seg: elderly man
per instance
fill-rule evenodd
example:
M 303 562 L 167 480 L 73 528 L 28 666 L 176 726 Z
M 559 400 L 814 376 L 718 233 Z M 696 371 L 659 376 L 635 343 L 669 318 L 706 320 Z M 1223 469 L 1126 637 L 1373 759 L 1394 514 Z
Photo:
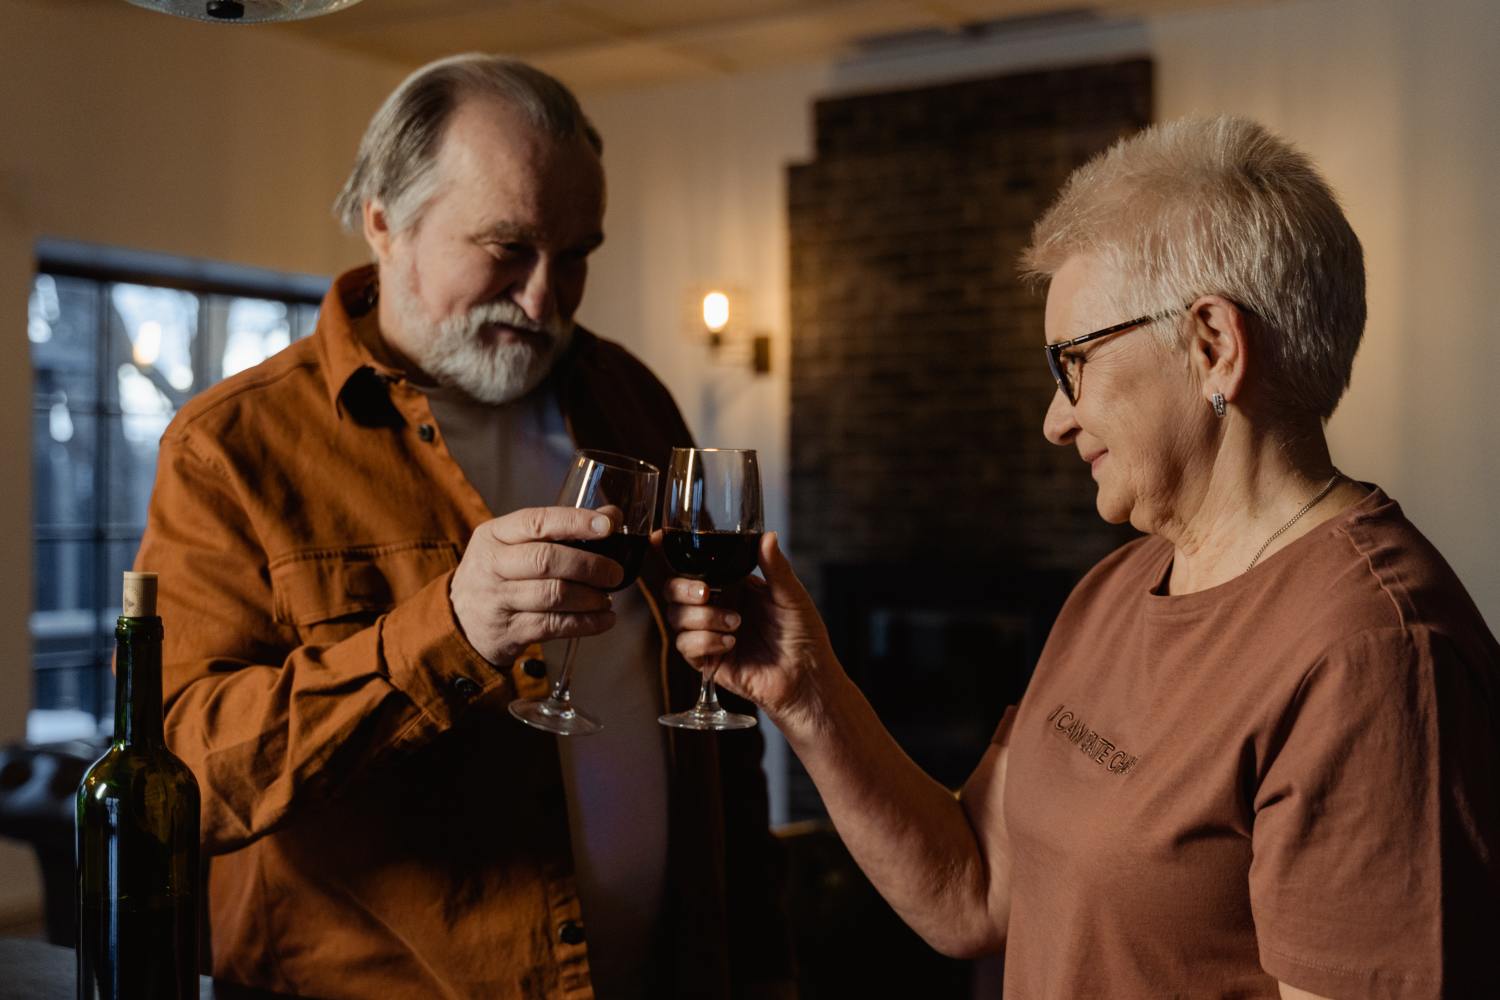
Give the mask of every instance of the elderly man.
M 1061 609 L 1021 705 L 1008 713 L 957 798 L 919 771 L 894 743 L 836 661 L 816 611 L 771 537 L 761 552 L 766 579 L 732 620 L 690 580 L 672 582 L 678 647 L 771 713 L 807 767 L 850 850 L 898 912 L 936 948 L 958 955 L 1005 950 L 1005 995 L 1037 1000 L 1168 997 L 1282 1000 L 1500 996 L 1500 977 L 1491 954 L 1500 929 L 1500 647 L 1447 563 L 1382 490 L 1334 468 L 1322 428 L 1346 388 L 1365 319 L 1363 260 L 1358 240 L 1312 162 L 1263 128 L 1240 118 L 1174 121 L 1125 140 L 1077 172 L 1034 232 L 1028 270 L 1049 280 L 1046 359 L 1057 385 L 1042 432 L 1090 465 L 1100 516 L 1146 533 L 1093 567 Z
M 651 564 L 640 586 L 609 597 L 621 567 L 558 541 L 608 534 L 608 518 L 549 505 L 576 445 L 624 452 L 658 464 L 690 437 L 667 390 L 625 350 L 573 326 L 592 252 L 601 244 L 604 189 L 599 138 L 567 89 L 544 73 L 512 61 L 470 54 L 431 64 L 404 81 L 372 120 L 337 211 L 368 240 L 377 264 L 342 275 L 326 296 L 315 335 L 191 401 L 165 434 L 140 564 L 161 574 L 168 740 L 201 781 L 214 974 L 280 992 L 322 997 L 646 997 L 784 992 L 789 970 L 756 737 L 667 732 L 656 724 L 665 696 L 684 708 L 694 694 L 686 670 L 668 671 L 668 647 L 650 591 L 665 575 Z M 607 724 L 602 735 L 562 741 L 521 726 L 504 711 L 509 700 L 546 691 L 545 642 L 583 639 L 576 692 Z

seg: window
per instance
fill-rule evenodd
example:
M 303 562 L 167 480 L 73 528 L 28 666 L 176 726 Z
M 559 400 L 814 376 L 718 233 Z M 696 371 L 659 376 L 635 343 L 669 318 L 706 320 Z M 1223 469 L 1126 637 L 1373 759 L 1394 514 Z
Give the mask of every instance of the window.
M 143 532 L 160 436 L 182 403 L 203 388 L 258 363 L 313 330 L 325 281 L 133 253 L 51 243 L 42 245 L 29 303 L 28 331 L 34 379 L 32 432 L 34 604 L 30 621 L 35 677 L 28 738 L 39 743 L 112 731 L 114 687 L 110 666 L 122 571 L 130 567 Z

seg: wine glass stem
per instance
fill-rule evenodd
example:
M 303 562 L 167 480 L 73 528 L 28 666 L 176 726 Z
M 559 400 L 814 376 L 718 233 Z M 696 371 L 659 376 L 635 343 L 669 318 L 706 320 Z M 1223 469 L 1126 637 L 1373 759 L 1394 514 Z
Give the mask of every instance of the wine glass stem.
M 715 715 L 725 710 L 718 707 L 718 688 L 714 688 L 714 676 L 718 671 L 718 661 L 714 660 L 714 665 L 704 672 L 702 681 L 697 688 L 697 705 L 693 705 L 693 711 L 700 715 Z M 723 593 L 723 589 L 712 586 L 708 590 L 708 601 L 717 601 Z
M 722 711 L 718 701 L 716 687 L 713 680 L 718 668 L 717 662 L 703 674 L 698 702 L 696 708 L 700 713 L 718 713 Z
M 721 662 L 717 657 L 713 664 L 702 675 L 699 698 L 694 710 L 701 714 L 718 714 L 723 712 L 718 700 L 714 679 Z M 709 588 L 709 602 L 717 601 L 723 593 L 722 588 Z
M 562 667 L 552 686 L 550 699 L 558 710 L 564 710 L 571 709 L 570 685 L 578 642 L 577 638 L 569 638 L 566 643 Z

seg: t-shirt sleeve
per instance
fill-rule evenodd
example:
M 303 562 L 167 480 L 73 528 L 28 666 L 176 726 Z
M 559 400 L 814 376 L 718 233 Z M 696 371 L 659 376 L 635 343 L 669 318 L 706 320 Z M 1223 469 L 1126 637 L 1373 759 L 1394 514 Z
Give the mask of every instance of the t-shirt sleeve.
M 1500 996 L 1500 977 L 1486 955 L 1500 937 L 1497 891 L 1500 883 L 1495 775 L 1500 756 L 1493 727 L 1494 663 L 1466 661 L 1448 641 L 1424 630 L 1392 629 L 1363 633 L 1331 650 L 1308 671 L 1278 728 L 1279 742 L 1268 749 L 1254 800 L 1250 894 L 1262 965 L 1269 974 L 1291 985 L 1332 998 L 1435 998 L 1443 996 Z

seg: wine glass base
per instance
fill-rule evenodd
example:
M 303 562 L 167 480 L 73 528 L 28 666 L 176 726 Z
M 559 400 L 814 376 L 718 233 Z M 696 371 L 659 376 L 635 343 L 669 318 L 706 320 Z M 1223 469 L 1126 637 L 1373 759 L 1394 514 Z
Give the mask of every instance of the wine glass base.
M 513 700 L 508 707 L 511 715 L 529 726 L 558 735 L 589 735 L 601 731 L 604 727 L 597 719 L 579 710 L 548 699 Z
M 733 713 L 723 710 L 704 710 L 696 708 L 687 711 L 659 716 L 658 721 L 661 725 L 674 728 L 704 731 L 723 731 L 747 729 L 757 726 L 757 717 L 738 713 Z

